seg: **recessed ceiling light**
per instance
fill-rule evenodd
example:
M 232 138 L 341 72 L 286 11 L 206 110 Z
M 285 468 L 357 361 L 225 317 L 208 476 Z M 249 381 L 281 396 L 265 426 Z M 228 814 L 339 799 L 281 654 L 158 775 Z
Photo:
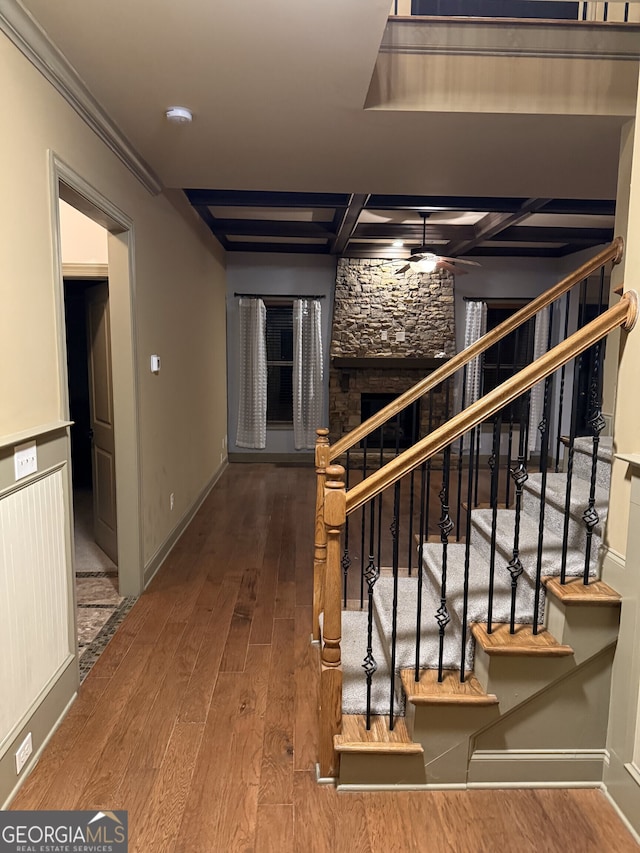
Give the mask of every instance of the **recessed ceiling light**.
M 167 109 L 165 113 L 166 119 L 171 122 L 181 124 L 190 123 L 193 119 L 193 114 L 188 108 L 179 106 L 174 106 Z
M 401 240 L 394 240 L 392 244 L 393 247 L 402 247 L 404 246 L 404 242 Z

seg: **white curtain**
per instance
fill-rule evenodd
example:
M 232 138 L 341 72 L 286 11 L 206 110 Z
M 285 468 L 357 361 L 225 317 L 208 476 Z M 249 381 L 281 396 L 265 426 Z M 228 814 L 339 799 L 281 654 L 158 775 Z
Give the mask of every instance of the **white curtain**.
M 532 452 L 540 448 L 541 442 L 541 437 L 538 427 L 543 415 L 544 393 L 544 379 L 531 389 L 529 421 L 529 435 L 528 439 L 529 451 Z M 549 326 L 550 320 L 550 307 L 546 306 L 535 317 L 534 336 L 533 360 L 537 359 L 547 351 L 548 347 Z
M 316 440 L 316 429 L 322 424 L 323 404 L 323 366 L 321 328 L 321 308 L 319 300 L 307 299 L 295 299 L 293 309 L 294 349 L 293 358 L 293 407 L 294 441 L 295 449 L 314 449 Z
M 465 350 L 486 333 L 487 325 L 487 304 L 479 300 L 467 300 L 465 314 Z M 482 356 L 478 356 L 467 365 L 465 392 L 465 406 L 468 406 L 479 398 L 482 385 Z
M 262 449 L 266 448 L 267 378 L 266 351 L 266 310 L 263 300 L 256 298 L 240 298 L 239 305 L 240 334 L 239 336 L 240 358 L 239 395 L 238 424 L 236 442 L 239 447 Z

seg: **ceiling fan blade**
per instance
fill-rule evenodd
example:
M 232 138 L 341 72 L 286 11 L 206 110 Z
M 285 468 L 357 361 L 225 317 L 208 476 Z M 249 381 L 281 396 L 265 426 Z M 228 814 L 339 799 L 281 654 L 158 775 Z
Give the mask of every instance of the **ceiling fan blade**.
M 454 264 L 460 264 L 477 267 L 481 267 L 481 264 L 477 262 L 461 258 L 452 258 L 440 256 L 441 260 Z
M 450 272 L 455 275 L 460 275 L 467 274 L 467 270 L 455 267 L 446 260 L 441 257 L 438 262 L 438 267 L 446 270 Z
M 399 274 L 400 274 L 404 273 L 410 269 L 410 264 L 407 263 L 402 267 L 395 271 Z

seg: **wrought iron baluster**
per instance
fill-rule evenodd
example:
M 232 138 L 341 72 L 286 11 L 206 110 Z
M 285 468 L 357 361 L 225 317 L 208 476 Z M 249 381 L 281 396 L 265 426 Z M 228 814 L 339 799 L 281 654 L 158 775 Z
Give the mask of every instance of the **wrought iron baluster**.
M 377 532 L 377 563 L 380 568 L 381 565 L 381 548 L 382 526 L 383 494 L 382 491 L 378 497 L 378 509 Z M 380 443 L 379 466 L 381 469 L 384 463 L 383 444 L 383 426 L 380 427 Z
M 577 430 L 578 404 L 579 376 L 583 361 L 583 354 L 573 361 L 573 374 L 572 393 L 573 397 L 570 428 L 569 441 L 567 453 L 566 486 L 563 531 L 560 578 L 560 582 L 563 586 L 566 582 L 566 574 L 568 554 L 568 538 L 571 515 L 571 503 L 572 479 L 575 450 L 574 444 Z
M 430 492 L 432 464 L 431 457 L 427 462 L 427 476 L 426 499 L 425 516 L 426 522 L 424 530 L 425 530 L 425 540 L 427 540 L 429 535 L 430 521 Z M 433 411 L 434 389 L 429 394 L 429 414 L 428 425 L 429 435 L 432 431 L 433 427 Z
M 590 416 L 588 421 L 593 437 L 592 457 L 589 498 L 588 505 L 582 516 L 586 529 L 585 564 L 584 563 L 583 584 L 589 585 L 589 576 L 593 531 L 599 520 L 599 516 L 595 507 L 595 500 L 597 469 L 597 460 L 600 438 L 600 434 L 606 425 L 601 413 L 600 388 L 600 364 L 601 346 L 598 342 L 595 347 L 593 372 L 590 385 Z
M 364 605 L 365 566 L 365 507 L 363 504 L 360 515 L 361 515 L 360 522 L 361 526 L 360 535 L 360 608 L 363 609 Z M 367 475 L 367 464 L 368 436 L 364 436 L 363 442 L 362 480 L 366 479 Z
M 487 632 L 492 633 L 494 587 L 496 551 L 498 500 L 501 425 L 501 413 L 494 416 L 492 452 L 488 462 L 491 474 L 490 497 L 490 503 L 492 510 L 492 521 L 489 576 Z
M 346 516 L 344 539 L 344 549 L 341 561 L 341 565 L 343 573 L 343 595 L 344 607 L 346 610 L 347 604 L 347 596 L 348 574 L 351 563 L 351 558 L 349 552 L 349 535 L 350 515 Z M 349 491 L 350 475 L 350 448 L 346 453 L 346 467 L 345 482 L 346 490 Z
M 505 507 L 510 509 L 510 488 L 511 480 L 509 473 L 512 461 L 513 443 L 513 428 L 514 424 L 513 411 L 513 407 L 511 409 L 509 420 L 508 442 L 506 466 L 505 489 Z
M 374 544 L 375 503 L 372 499 L 369 503 L 369 560 L 364 575 L 368 591 L 367 647 L 364 661 L 362 665 L 366 675 L 366 729 L 370 730 L 371 718 L 371 700 L 372 680 L 377 668 L 377 663 L 374 657 L 372 645 L 373 627 L 373 602 L 374 588 L 379 576 L 379 566 L 376 566 L 373 553 Z
M 473 493 L 473 504 L 476 508 L 478 504 L 479 468 L 480 449 L 481 439 L 481 425 L 479 425 L 474 430 L 476 435 L 475 444 L 475 487 Z M 470 464 L 472 463 L 473 455 L 470 455 Z M 469 498 L 471 498 L 471 494 L 469 494 Z M 471 508 L 471 501 L 469 505 Z
M 423 550 L 426 539 L 424 535 L 425 525 L 425 496 L 426 474 L 426 462 L 421 465 L 421 486 L 420 509 L 420 520 L 419 524 L 420 536 L 420 545 L 418 549 L 418 577 L 417 600 L 416 629 L 416 637 L 415 646 L 416 650 L 414 680 L 419 682 L 419 669 L 421 637 L 422 607 L 423 581 Z
M 414 507 L 415 470 L 411 470 L 410 479 L 409 521 L 408 538 L 408 575 L 412 576 L 413 552 Z M 417 434 L 417 403 L 412 403 L 412 442 Z
M 462 476 L 464 445 L 464 436 L 461 436 L 458 445 L 458 466 L 457 489 L 456 527 L 456 542 L 460 541 L 461 522 L 462 488 Z M 467 371 L 467 365 L 465 365 L 463 370 L 461 404 L 461 411 L 465 409 L 466 405 L 466 393 Z
M 390 680 L 390 696 L 389 729 L 393 731 L 394 725 L 395 668 L 396 664 L 397 640 L 398 583 L 399 557 L 399 529 L 400 497 L 400 481 L 397 481 L 394 487 L 394 497 L 393 518 L 390 528 L 392 539 L 393 600 L 392 607 L 391 665 Z
M 523 487 L 528 478 L 526 463 L 526 453 L 528 437 L 528 431 L 525 426 L 528 422 L 530 399 L 530 392 L 527 392 L 527 405 L 522 405 L 519 434 L 518 463 L 516 467 L 510 469 L 510 475 L 514 482 L 515 490 L 515 512 L 514 535 L 512 557 L 507 566 L 511 579 L 510 628 L 510 634 L 515 633 L 515 621 L 517 588 L 518 580 L 524 570 L 520 557 L 519 545 Z
M 454 526 L 449 513 L 449 497 L 450 463 L 451 448 L 447 445 L 443 454 L 443 464 L 442 487 L 439 495 L 441 507 L 441 513 L 438 525 L 440 529 L 440 536 L 442 547 L 442 562 L 440 604 L 435 616 L 439 631 L 438 672 L 438 681 L 443 682 L 445 629 L 450 620 L 450 616 L 447 607 L 447 596 L 448 540 Z M 420 662 L 416 657 L 416 673 Z
M 566 364 L 563 364 L 561 369 L 560 378 L 560 386 L 558 406 L 557 431 L 556 442 L 555 467 L 555 472 L 558 473 L 559 469 L 561 441 L 562 435 L 562 426 L 564 399 L 564 395 L 566 368 Z M 567 293 L 564 302 L 565 312 L 563 340 L 567 339 L 568 331 L 570 294 Z
M 535 592 L 533 623 L 533 634 L 537 634 L 539 629 L 539 616 L 542 575 L 542 567 L 544 536 L 544 526 L 546 507 L 546 494 L 550 429 L 550 417 L 553 380 L 553 375 L 547 377 L 544 384 L 543 411 L 542 420 L 538 426 L 541 436 L 541 449 L 540 462 L 541 482 L 540 505 L 537 558 L 536 565 Z M 549 324 L 547 346 L 547 353 L 551 348 L 553 332 L 553 312 L 549 318 Z
M 471 522 L 473 475 L 473 452 L 476 430 L 480 430 L 479 426 L 470 430 L 469 465 L 467 499 L 467 514 L 466 519 L 465 542 L 464 572 L 463 589 L 462 635 L 460 666 L 460 679 L 461 683 L 465 683 L 465 665 L 466 655 L 468 600 L 469 586 L 470 551 L 471 543 Z

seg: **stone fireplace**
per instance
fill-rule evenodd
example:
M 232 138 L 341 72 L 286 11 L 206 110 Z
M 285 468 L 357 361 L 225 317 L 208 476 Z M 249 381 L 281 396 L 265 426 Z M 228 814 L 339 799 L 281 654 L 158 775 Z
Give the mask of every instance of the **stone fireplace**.
M 385 260 L 340 259 L 338 263 L 332 332 L 329 396 L 330 431 L 332 442 L 359 424 L 363 418 L 363 400 L 388 394 L 392 399 L 405 391 L 455 353 L 453 277 L 447 271 L 437 271 L 431 274 L 396 274 L 396 266 Z M 420 436 L 448 418 L 452 405 L 451 395 L 446 387 L 440 385 L 430 400 L 423 399 L 401 428 L 404 433 L 413 429 L 412 419 L 416 419 Z M 392 440 L 388 434 L 384 445 L 395 448 L 395 433 Z

